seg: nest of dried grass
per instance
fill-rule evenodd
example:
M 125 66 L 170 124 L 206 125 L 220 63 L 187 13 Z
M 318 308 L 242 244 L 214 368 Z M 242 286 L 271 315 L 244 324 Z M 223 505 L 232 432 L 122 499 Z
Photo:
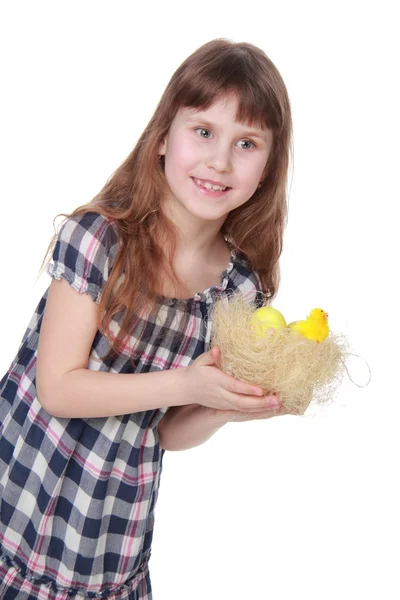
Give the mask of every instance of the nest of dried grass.
M 216 302 L 213 313 L 213 327 L 211 344 L 219 347 L 221 351 L 221 359 L 219 367 L 225 372 L 241 380 L 260 386 L 266 394 L 276 393 L 285 409 L 294 414 L 303 414 L 311 402 L 322 404 L 332 400 L 346 370 L 345 358 L 348 353 L 348 343 L 343 335 L 331 333 L 323 342 L 319 343 L 305 338 L 288 329 L 270 330 L 264 337 L 259 337 L 249 323 L 256 306 L 247 303 L 240 294 Z

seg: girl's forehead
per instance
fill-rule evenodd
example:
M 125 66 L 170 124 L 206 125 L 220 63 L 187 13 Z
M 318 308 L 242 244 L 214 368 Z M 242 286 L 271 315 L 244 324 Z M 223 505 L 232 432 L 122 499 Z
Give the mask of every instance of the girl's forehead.
M 232 110 L 237 111 L 239 107 L 239 101 L 236 95 L 231 94 L 229 95 L 220 95 L 211 100 L 207 104 L 195 106 L 182 106 L 181 109 L 187 112 L 195 114 L 199 112 L 210 112 L 218 110 L 226 110 L 228 107 Z
M 177 114 L 184 118 L 189 119 L 192 117 L 203 116 L 203 117 L 215 115 L 220 115 L 222 111 L 225 115 L 227 110 L 229 111 L 229 115 L 233 117 L 233 121 L 238 124 L 245 126 L 254 126 L 264 130 L 268 128 L 265 122 L 261 121 L 254 115 L 249 114 L 246 118 L 239 119 L 240 107 L 240 99 L 235 95 L 237 94 L 230 94 L 220 95 L 207 104 L 202 106 L 182 106 L 178 109 Z

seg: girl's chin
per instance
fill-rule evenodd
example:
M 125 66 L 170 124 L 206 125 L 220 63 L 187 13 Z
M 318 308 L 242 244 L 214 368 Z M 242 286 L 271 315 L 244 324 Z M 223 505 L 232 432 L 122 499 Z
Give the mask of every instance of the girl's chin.
M 203 222 L 210 222 L 221 221 L 221 225 L 226 218 L 229 211 L 224 210 L 221 205 L 204 204 L 195 199 L 191 199 L 190 201 L 183 204 L 185 211 L 191 215 L 191 217 Z

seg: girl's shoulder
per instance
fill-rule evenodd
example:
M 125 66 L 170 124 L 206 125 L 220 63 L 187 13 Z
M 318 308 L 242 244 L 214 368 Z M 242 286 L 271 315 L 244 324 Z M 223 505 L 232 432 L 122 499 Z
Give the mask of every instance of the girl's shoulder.
M 83 246 L 89 249 L 98 244 L 110 249 L 112 246 L 117 245 L 118 237 L 116 224 L 114 220 L 95 211 L 87 211 L 72 216 L 66 219 L 62 224 L 58 233 L 58 242 L 67 243 L 76 248 Z
M 57 234 L 51 258 L 47 267 L 47 273 L 52 277 L 57 279 L 64 278 L 79 292 L 88 292 L 96 302 L 100 302 L 100 296 L 112 268 L 118 249 L 118 234 L 115 221 L 95 211 L 88 211 L 71 216 L 63 222 Z
M 243 291 L 243 289 L 255 288 L 257 292 L 262 290 L 261 280 L 257 272 L 252 267 L 250 262 L 244 253 L 242 253 L 236 250 L 233 250 L 233 261 L 232 278 L 234 279 L 235 285 L 238 289 L 238 291 Z

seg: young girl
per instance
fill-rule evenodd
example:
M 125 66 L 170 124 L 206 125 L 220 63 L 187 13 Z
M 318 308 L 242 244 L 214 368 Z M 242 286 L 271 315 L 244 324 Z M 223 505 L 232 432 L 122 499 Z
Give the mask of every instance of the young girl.
M 10 368 L 0 382 L 0 598 L 10 600 L 78 598 L 152 599 L 149 566 L 154 519 L 164 451 L 190 448 L 205 441 L 228 421 L 264 418 L 283 413 L 277 398 L 264 396 L 260 388 L 234 379 L 217 368 L 219 349 L 210 347 L 213 303 L 227 292 L 241 291 L 250 301 L 261 305 L 265 294 L 272 299 L 278 288 L 278 265 L 286 216 L 286 186 L 292 126 L 288 92 L 276 67 L 261 50 L 249 44 L 214 39 L 194 52 L 172 76 L 151 120 L 130 155 L 91 202 L 69 214 L 50 245 L 53 253 L 46 269 L 53 279 L 37 307 Z

